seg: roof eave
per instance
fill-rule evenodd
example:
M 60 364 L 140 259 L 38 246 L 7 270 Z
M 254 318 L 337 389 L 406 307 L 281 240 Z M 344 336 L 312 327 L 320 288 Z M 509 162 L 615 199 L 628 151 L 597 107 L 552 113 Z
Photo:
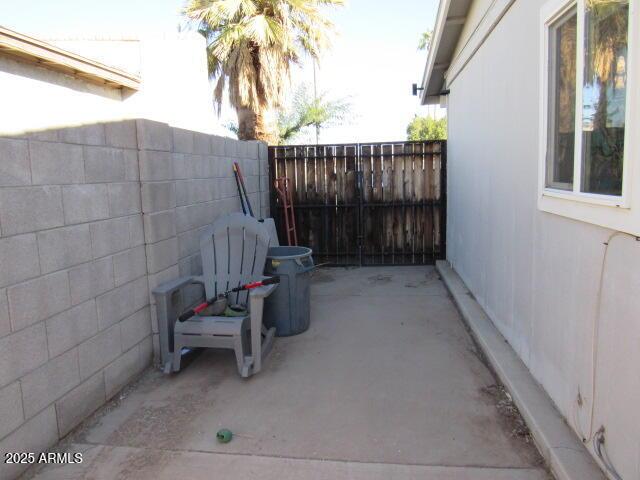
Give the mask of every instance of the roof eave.
M 141 80 L 138 76 L 78 55 L 42 41 L 0 26 L 0 52 L 40 66 L 48 69 L 58 71 L 80 77 L 88 81 L 114 88 L 125 88 L 133 90 L 139 90 Z
M 440 0 L 436 22 L 423 77 L 422 84 L 421 105 L 439 103 L 441 92 L 445 89 L 446 73 L 452 60 L 454 52 L 464 25 L 469 8 L 472 0 Z

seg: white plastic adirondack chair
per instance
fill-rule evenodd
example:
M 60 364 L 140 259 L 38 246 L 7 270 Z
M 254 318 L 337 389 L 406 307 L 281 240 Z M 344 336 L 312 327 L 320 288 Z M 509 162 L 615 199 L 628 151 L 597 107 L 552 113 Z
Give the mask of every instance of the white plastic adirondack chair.
M 154 290 L 160 335 L 161 358 L 166 372 L 180 370 L 181 352 L 184 347 L 230 348 L 235 351 L 238 371 L 245 378 L 260 371 L 264 357 L 269 353 L 273 343 L 275 328 L 267 329 L 262 324 L 263 301 L 278 285 L 269 285 L 246 291 L 231 294 L 228 298 L 230 304 L 246 305 L 249 309 L 249 315 L 238 317 L 212 316 L 196 316 L 184 322 L 176 322 L 177 317 L 186 309 L 185 292 L 186 287 L 195 283 L 203 285 L 207 299 L 246 283 L 262 280 L 270 238 L 268 229 L 254 218 L 238 213 L 224 216 L 215 221 L 201 236 L 200 242 L 203 270 L 203 276 L 182 278 L 161 285 Z
M 266 218 L 261 221 L 266 227 L 270 237 L 270 242 L 269 247 L 275 247 L 280 246 L 276 227 L 275 222 L 273 218 Z

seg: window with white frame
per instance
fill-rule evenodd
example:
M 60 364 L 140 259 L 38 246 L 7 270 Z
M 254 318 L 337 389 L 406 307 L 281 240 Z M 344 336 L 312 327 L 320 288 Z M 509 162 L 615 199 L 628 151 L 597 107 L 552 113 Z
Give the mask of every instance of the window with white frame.
M 564 5 L 546 20 L 546 72 L 547 78 L 544 121 L 546 144 L 544 163 L 544 189 L 546 193 L 599 203 L 624 206 L 628 188 L 626 174 L 629 169 L 626 147 L 629 139 L 628 123 L 629 101 L 628 91 L 630 0 L 580 0 Z

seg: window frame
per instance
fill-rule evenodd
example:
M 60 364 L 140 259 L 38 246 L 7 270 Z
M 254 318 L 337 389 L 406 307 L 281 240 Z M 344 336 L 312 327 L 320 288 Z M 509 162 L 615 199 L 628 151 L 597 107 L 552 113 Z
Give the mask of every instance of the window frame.
M 551 52 L 552 37 L 557 30 L 555 24 L 566 18 L 572 10 L 576 10 L 576 19 L 578 15 L 577 3 L 574 1 L 566 4 L 563 8 L 559 10 L 547 21 L 545 37 L 546 44 L 545 79 L 547 92 L 544 101 L 546 102 L 545 125 L 546 132 L 545 159 L 545 176 L 544 185 L 545 189 L 555 192 L 564 193 L 571 193 L 575 192 L 575 167 L 576 157 L 575 146 L 576 134 L 575 132 L 577 124 L 576 119 L 577 107 L 574 108 L 574 134 L 573 138 L 574 144 L 574 151 L 571 188 L 561 188 L 561 182 L 553 182 L 558 186 L 549 186 L 551 176 L 549 170 L 553 166 L 549 160 L 550 142 L 555 142 L 555 138 L 549 137 L 550 129 L 550 125 L 553 125 L 553 132 L 555 136 L 557 122 L 557 118 L 551 119 L 551 94 L 556 96 L 553 103 L 553 112 L 556 113 L 558 108 L 558 85 L 552 85 L 552 72 L 551 61 L 558 61 L 557 57 L 552 57 Z M 575 100 L 577 105 L 577 89 L 576 87 Z M 557 70 L 558 66 L 556 64 L 552 70 Z M 576 74 L 579 67 L 576 63 Z M 575 86 L 577 87 L 577 76 Z M 569 187 L 570 183 L 565 186 Z M 576 58 L 578 53 L 576 50 Z
M 539 134 L 540 138 L 539 155 L 539 198 L 538 205 L 541 210 L 588 222 L 638 235 L 640 235 L 640 165 L 640 134 L 633 138 L 632 132 L 640 127 L 638 110 L 640 110 L 640 96 L 633 87 L 626 90 L 625 133 L 625 149 L 623 163 L 622 196 L 617 196 L 582 192 L 582 157 L 583 153 L 582 110 L 585 55 L 585 0 L 548 0 L 540 9 L 540 111 Z M 573 190 L 563 190 L 547 186 L 547 160 L 550 93 L 550 36 L 554 24 L 573 8 L 577 9 L 577 33 L 575 142 L 573 180 Z M 636 85 L 640 82 L 640 62 L 637 56 L 640 48 L 640 16 L 638 12 L 639 0 L 629 0 L 629 25 L 627 59 L 627 81 L 629 86 Z M 631 195 L 635 189 L 636 196 Z

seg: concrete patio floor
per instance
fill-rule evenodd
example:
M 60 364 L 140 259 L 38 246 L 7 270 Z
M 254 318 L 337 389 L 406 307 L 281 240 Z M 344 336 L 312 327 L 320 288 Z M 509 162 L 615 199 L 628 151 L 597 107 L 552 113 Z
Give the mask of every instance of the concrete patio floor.
M 85 452 L 83 464 L 44 467 L 27 475 L 38 480 L 177 479 L 335 479 L 534 480 L 550 478 L 535 447 L 521 435 L 514 435 L 514 419 L 504 415 L 494 394 L 495 378 L 481 361 L 453 303 L 433 267 L 379 267 L 355 269 L 320 269 L 314 273 L 312 291 L 312 324 L 310 330 L 299 336 L 278 339 L 262 373 L 246 381 L 237 375 L 232 351 L 204 351 L 178 375 L 166 376 L 152 370 L 67 438 L 60 449 Z M 231 443 L 218 444 L 215 432 L 224 426 L 237 434 Z

